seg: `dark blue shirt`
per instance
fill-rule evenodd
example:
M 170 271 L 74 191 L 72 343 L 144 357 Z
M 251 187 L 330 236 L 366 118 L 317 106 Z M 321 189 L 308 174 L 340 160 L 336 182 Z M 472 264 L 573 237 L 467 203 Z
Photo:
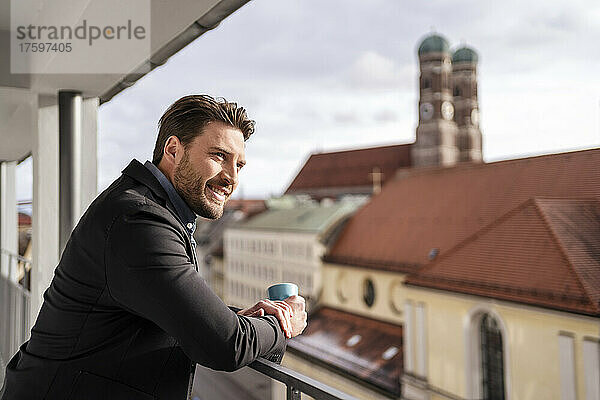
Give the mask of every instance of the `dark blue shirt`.
M 194 245 L 193 234 L 196 228 L 196 220 L 197 216 L 190 208 L 177 192 L 173 185 L 165 175 L 150 161 L 146 161 L 144 165 L 157 179 L 166 192 L 177 213 L 179 218 L 186 228 Z

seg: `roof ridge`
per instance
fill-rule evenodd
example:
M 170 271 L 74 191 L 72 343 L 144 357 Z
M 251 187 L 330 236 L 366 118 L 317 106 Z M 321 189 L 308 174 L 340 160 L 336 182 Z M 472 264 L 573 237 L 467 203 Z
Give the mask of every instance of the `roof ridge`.
M 590 152 L 600 152 L 600 147 L 595 148 L 581 149 L 558 153 L 545 154 L 516 158 L 487 162 L 462 162 L 449 166 L 433 166 L 417 167 L 413 166 L 398 168 L 394 179 L 405 178 L 424 175 L 429 175 L 443 173 L 447 173 L 451 171 L 488 168 L 487 167 L 503 166 L 507 164 L 512 164 L 523 163 L 531 161 L 540 161 L 540 159 L 549 158 L 569 157 L 575 155 L 579 155 Z
M 368 147 L 359 147 L 346 149 L 334 150 L 323 152 L 311 152 L 309 156 L 318 155 L 328 155 L 349 152 L 362 151 L 389 148 L 407 146 L 413 145 L 415 142 L 409 142 L 407 143 L 386 144 L 380 145 L 376 145 Z
M 544 211 L 540 205 L 537 199 L 534 199 L 535 207 L 538 212 L 542 218 L 543 222 L 547 227 L 551 235 L 558 247 L 561 253 L 569 265 L 570 269 L 575 276 L 581 288 L 584 292 L 586 296 L 589 303 L 593 305 L 597 312 L 600 311 L 600 305 L 594 302 L 590 295 L 588 290 L 576 268 L 574 268 L 574 264 L 565 248 L 564 248 L 563 244 L 556 233 L 555 229 L 549 221 Z M 599 201 L 594 199 L 597 203 Z
M 440 262 L 451 256 L 459 250 L 463 248 L 467 245 L 473 242 L 480 236 L 490 231 L 527 207 L 532 204 L 535 206 L 535 196 L 526 200 L 517 206 L 494 220 L 465 238 L 464 240 L 458 243 L 433 261 L 424 265 L 413 275 L 418 276 L 430 269 L 434 267 Z
M 579 153 L 584 153 L 589 152 L 600 151 L 600 146 L 596 147 L 587 148 L 566 150 L 558 153 L 551 153 L 534 155 L 526 156 L 518 158 L 514 158 L 502 160 L 492 161 L 486 164 L 495 164 L 512 162 L 517 161 L 530 160 L 551 157 L 560 156 L 567 157 Z
M 598 202 L 598 199 L 595 197 L 577 197 L 555 196 L 536 196 L 532 198 L 538 200 L 561 200 L 576 201 L 580 202 L 587 201 L 591 201 Z

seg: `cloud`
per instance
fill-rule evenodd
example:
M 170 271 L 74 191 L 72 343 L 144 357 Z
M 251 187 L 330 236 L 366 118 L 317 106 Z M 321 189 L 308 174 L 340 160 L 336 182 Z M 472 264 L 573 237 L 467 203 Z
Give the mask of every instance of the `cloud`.
M 341 112 L 335 112 L 333 115 L 333 119 L 334 123 L 342 125 L 355 124 L 359 122 L 359 119 L 357 114 L 351 111 L 343 111 Z
M 398 111 L 396 111 L 389 109 L 386 109 L 376 112 L 373 117 L 374 121 L 379 122 L 390 122 L 397 121 L 398 119 Z
M 415 74 L 415 68 L 413 64 L 400 66 L 396 64 L 393 60 L 382 55 L 374 51 L 365 51 L 359 55 L 346 73 L 345 77 L 351 87 L 357 88 L 376 89 L 398 90 L 413 89 L 411 84 Z
M 417 46 L 433 27 L 447 38 L 454 49 L 462 43 L 474 47 L 479 54 L 479 93 L 485 157 L 499 158 L 515 154 L 597 143 L 599 79 L 595 71 L 600 58 L 596 45 L 600 38 L 600 5 L 591 0 L 573 0 L 567 4 L 561 0 L 531 1 L 525 5 L 518 0 L 500 2 L 471 0 L 414 2 L 401 2 L 393 0 L 333 0 L 325 2 L 313 0 L 263 1 L 248 3 L 213 30 L 204 35 L 100 109 L 100 186 L 105 188 L 133 156 L 143 160 L 150 157 L 156 136 L 156 123 L 169 104 L 187 93 L 208 93 L 234 100 L 247 108 L 250 116 L 257 121 L 257 131 L 247 144 L 248 164 L 241 177 L 245 196 L 259 196 L 282 192 L 309 154 L 317 149 L 326 150 L 413 141 L 417 122 L 418 80 Z M 587 88 L 585 94 L 573 88 Z

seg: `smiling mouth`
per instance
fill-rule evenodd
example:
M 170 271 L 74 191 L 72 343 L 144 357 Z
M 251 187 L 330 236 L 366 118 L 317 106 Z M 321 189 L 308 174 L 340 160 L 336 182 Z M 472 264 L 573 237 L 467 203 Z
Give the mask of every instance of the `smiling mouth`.
M 212 185 L 207 183 L 206 187 L 207 191 L 215 202 L 222 203 L 224 203 L 227 198 L 231 193 L 231 189 L 225 187 Z

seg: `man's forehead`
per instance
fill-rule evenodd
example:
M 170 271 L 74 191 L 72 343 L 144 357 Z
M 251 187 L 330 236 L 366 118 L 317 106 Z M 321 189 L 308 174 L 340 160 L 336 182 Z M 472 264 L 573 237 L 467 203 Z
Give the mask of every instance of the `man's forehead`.
M 202 145 L 210 147 L 218 147 L 231 153 L 238 153 L 243 157 L 245 149 L 245 143 L 242 132 L 238 129 L 229 125 L 222 123 L 217 123 L 213 122 L 206 125 L 201 134 L 197 136 L 195 141 Z

